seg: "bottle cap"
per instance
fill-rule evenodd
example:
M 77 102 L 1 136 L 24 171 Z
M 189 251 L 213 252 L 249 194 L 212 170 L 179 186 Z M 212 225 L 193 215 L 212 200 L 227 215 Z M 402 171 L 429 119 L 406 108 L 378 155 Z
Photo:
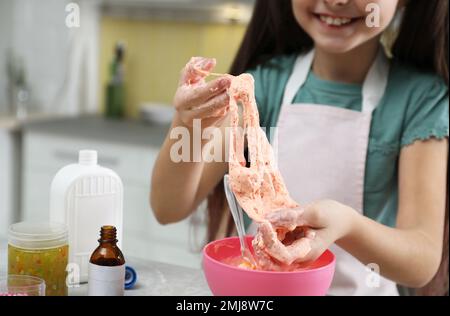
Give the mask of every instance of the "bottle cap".
M 84 165 L 96 165 L 97 163 L 97 151 L 93 150 L 80 150 L 79 153 L 79 164 Z
M 125 266 L 125 289 L 131 289 L 135 284 L 137 280 L 137 274 L 135 270 L 131 267 L 129 266 Z

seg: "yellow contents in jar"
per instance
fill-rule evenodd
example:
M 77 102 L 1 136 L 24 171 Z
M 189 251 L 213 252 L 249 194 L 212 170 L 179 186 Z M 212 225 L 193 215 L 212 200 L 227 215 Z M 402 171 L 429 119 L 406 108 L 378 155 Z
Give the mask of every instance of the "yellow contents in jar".
M 46 286 L 46 296 L 67 296 L 68 290 L 66 284 L 66 275 L 67 277 L 66 267 L 68 263 L 68 245 L 45 249 L 22 249 L 8 244 L 8 274 L 35 276 L 45 280 Z

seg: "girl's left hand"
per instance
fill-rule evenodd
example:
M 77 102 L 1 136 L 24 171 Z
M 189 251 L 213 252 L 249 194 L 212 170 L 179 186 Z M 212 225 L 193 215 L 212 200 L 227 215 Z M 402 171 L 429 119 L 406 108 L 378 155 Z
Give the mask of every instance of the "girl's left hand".
M 284 262 L 287 264 L 294 262 L 310 262 L 315 260 L 327 249 L 335 242 L 349 235 L 352 229 L 353 216 L 357 213 L 351 208 L 338 202 L 331 200 L 322 200 L 310 204 L 302 208 L 294 210 L 281 210 L 270 213 L 266 216 L 267 222 L 260 227 L 260 233 L 263 240 L 267 240 L 271 238 L 272 247 L 268 247 L 266 250 L 268 254 L 276 258 L 278 250 L 282 249 L 290 254 L 288 256 L 290 262 Z M 273 239 L 273 233 L 285 229 L 294 232 L 299 229 L 305 230 L 307 226 L 307 234 L 298 234 L 297 244 L 302 239 L 309 238 L 310 249 L 305 255 L 305 251 L 297 251 L 296 247 L 286 246 L 297 243 L 291 239 L 295 234 L 290 233 L 278 235 L 275 241 Z M 267 226 L 270 222 L 270 228 Z M 272 255 L 271 251 L 275 252 Z

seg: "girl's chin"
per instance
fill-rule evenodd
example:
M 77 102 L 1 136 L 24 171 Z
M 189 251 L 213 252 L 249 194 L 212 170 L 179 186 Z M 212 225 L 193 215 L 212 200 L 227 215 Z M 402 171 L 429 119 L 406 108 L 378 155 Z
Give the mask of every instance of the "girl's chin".
M 347 40 L 340 41 L 336 39 L 331 39 L 333 40 L 320 40 L 314 41 L 315 43 L 315 47 L 325 52 L 335 54 L 343 54 L 349 52 L 358 46 L 358 45 Z

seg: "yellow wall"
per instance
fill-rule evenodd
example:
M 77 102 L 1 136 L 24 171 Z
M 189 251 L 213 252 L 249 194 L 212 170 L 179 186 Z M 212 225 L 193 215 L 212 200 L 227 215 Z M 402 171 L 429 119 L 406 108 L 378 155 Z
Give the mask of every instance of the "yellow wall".
M 116 42 L 121 41 L 125 43 L 125 65 L 127 116 L 136 117 L 138 113 L 138 106 L 144 102 L 154 102 L 170 104 L 177 86 L 179 72 L 191 56 L 200 56 L 215 57 L 217 61 L 216 72 L 226 72 L 232 61 L 245 31 L 245 26 L 241 25 L 207 24 L 134 20 L 109 17 L 103 17 L 101 22 L 100 45 L 100 56 L 99 65 L 100 69 L 101 91 L 99 91 L 99 99 L 100 109 L 104 108 L 105 87 L 109 78 L 109 66 L 113 56 L 113 49 Z

